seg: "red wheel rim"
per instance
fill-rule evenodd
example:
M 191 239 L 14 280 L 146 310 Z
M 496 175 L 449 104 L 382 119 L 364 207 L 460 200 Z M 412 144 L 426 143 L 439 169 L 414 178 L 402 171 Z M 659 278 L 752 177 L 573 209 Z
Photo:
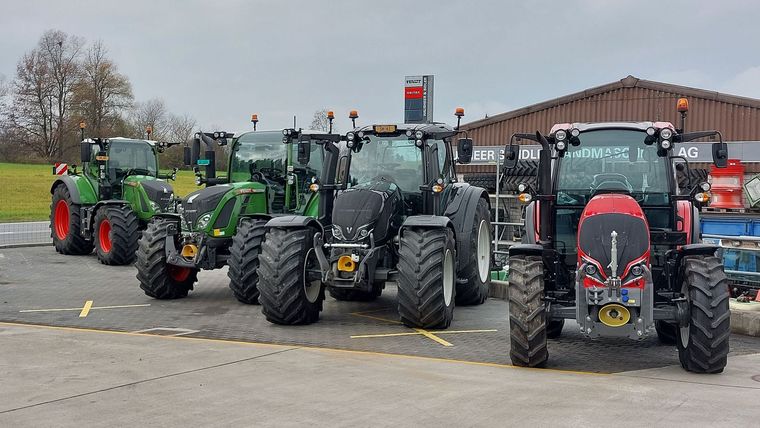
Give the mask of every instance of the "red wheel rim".
M 99 245 L 101 250 L 106 253 L 110 252 L 112 246 L 111 237 L 110 239 L 111 226 L 109 221 L 104 219 L 100 224 L 98 230 L 98 237 Z
M 191 269 L 186 267 L 181 267 L 173 265 L 168 265 L 167 269 L 169 276 L 173 281 L 178 282 L 183 282 L 188 279 L 191 273 Z
M 65 240 L 69 232 L 69 209 L 68 205 L 65 200 L 59 200 L 56 204 L 54 214 L 54 228 L 56 236 L 60 240 Z

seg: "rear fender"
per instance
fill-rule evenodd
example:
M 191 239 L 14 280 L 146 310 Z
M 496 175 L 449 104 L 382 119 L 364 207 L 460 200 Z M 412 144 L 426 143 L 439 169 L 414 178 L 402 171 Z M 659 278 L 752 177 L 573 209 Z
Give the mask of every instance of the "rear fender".
M 70 193 L 72 200 L 71 202 L 75 204 L 86 205 L 91 205 L 98 202 L 97 193 L 89 181 L 84 176 L 77 176 L 65 175 L 57 178 L 51 186 L 50 192 L 52 194 L 59 185 L 65 185 Z
M 457 256 L 459 260 L 470 260 L 470 253 L 471 247 L 469 240 L 474 238 L 469 236 L 473 229 L 473 225 L 478 202 L 481 199 L 485 200 L 490 210 L 490 199 L 487 192 L 484 189 L 466 184 L 456 186 L 456 193 L 445 209 L 445 217 L 449 218 L 454 229 L 455 235 L 459 237 L 456 242 Z
M 408 216 L 401 227 L 399 234 L 402 235 L 404 230 L 411 227 L 424 228 L 450 228 L 456 237 L 456 232 L 454 229 L 454 225 L 451 220 L 445 216 L 424 215 Z

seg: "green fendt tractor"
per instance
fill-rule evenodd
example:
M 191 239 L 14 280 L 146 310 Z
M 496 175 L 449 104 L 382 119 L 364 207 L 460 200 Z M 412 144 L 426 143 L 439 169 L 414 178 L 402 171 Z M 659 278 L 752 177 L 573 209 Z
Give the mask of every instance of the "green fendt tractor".
M 159 299 L 172 299 L 186 297 L 196 281 L 200 269 L 217 269 L 229 264 L 230 289 L 240 302 L 254 304 L 258 302 L 258 256 L 266 222 L 273 216 L 286 213 L 311 216 L 316 214 L 319 197 L 308 188 L 320 176 L 322 160 L 321 152 L 311 157 L 309 153 L 297 155 L 297 145 L 289 144 L 282 131 L 252 131 L 233 138 L 232 134 L 221 132 L 196 134 L 192 149 L 185 147 L 185 163 L 206 166 L 205 178 L 196 167 L 196 182 L 207 186 L 177 201 L 175 213 L 163 213 L 150 222 L 139 242 L 136 264 L 140 286 L 147 295 Z M 216 177 L 214 143 L 225 147 L 231 138 L 227 176 Z M 198 159 L 201 145 L 205 146 L 205 159 Z
M 147 223 L 155 214 L 167 209 L 173 196 L 173 188 L 165 180 L 175 178 L 176 170 L 167 174 L 159 174 L 158 154 L 175 143 L 121 138 L 95 139 L 82 140 L 80 150 L 80 157 L 83 165 L 80 173 L 74 168 L 66 175 L 58 177 L 51 186 L 52 201 L 50 219 L 51 234 L 56 251 L 62 254 L 83 255 L 91 253 L 94 247 L 100 262 L 109 265 L 125 265 L 133 262 L 140 229 L 144 229 Z
M 398 288 L 397 307 L 401 321 L 407 326 L 423 328 L 447 328 L 452 322 L 454 304 L 469 305 L 484 303 L 488 295 L 491 263 L 491 233 L 488 194 L 481 188 L 457 181 L 452 143 L 459 130 L 440 123 L 364 126 L 347 133 L 345 153 L 340 154 L 334 179 L 323 181 L 319 219 L 296 216 L 284 216 L 272 219 L 267 225 L 259 270 L 262 311 L 270 322 L 280 324 L 308 324 L 318 320 L 325 289 L 337 300 L 372 300 L 380 295 L 386 282 L 395 282 Z M 472 140 L 462 137 L 457 144 L 459 163 L 468 163 L 472 154 Z M 463 110 L 457 110 L 457 116 L 463 116 Z

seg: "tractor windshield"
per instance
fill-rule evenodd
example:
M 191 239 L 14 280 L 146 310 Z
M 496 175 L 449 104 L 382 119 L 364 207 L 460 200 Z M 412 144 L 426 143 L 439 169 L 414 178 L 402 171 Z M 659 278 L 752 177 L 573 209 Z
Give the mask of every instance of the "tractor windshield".
M 668 169 L 666 159 L 657 155 L 657 145 L 644 145 L 646 133 L 640 131 L 628 130 L 601 130 L 580 133 L 580 145 L 576 146 L 570 145 L 565 156 L 560 163 L 557 181 L 557 205 L 585 205 L 594 194 L 608 192 L 630 193 L 642 206 L 661 206 L 669 204 L 668 180 Z M 630 157 L 632 149 L 637 152 Z
M 420 149 L 415 146 L 414 142 L 404 137 L 379 137 L 369 136 L 370 141 L 364 141 L 359 151 L 351 154 L 349 186 L 354 186 L 371 183 L 380 180 L 393 182 L 404 192 L 420 192 L 419 188 L 423 184 L 422 153 Z
M 287 153 L 289 145 L 283 144 L 281 132 L 251 132 L 243 134 L 234 141 L 232 145 L 233 156 L 230 168 L 231 182 L 237 182 L 250 181 L 252 173 L 260 173 L 269 178 L 285 177 L 287 162 Z
M 155 153 L 150 144 L 144 141 L 138 140 L 132 140 L 110 139 L 109 143 L 107 167 L 109 178 L 115 182 L 123 179 L 129 175 L 143 175 L 156 176 L 157 172 L 157 161 Z M 97 146 L 93 146 L 93 157 L 97 152 Z

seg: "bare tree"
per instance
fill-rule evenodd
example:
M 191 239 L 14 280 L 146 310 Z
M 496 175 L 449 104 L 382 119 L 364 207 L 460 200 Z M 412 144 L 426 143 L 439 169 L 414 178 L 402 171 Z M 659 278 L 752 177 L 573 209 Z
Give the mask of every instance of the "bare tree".
M 97 41 L 86 52 L 82 66 L 82 72 L 75 91 L 75 104 L 82 119 L 87 122 L 90 134 L 96 136 L 106 136 L 112 133 L 116 127 L 116 123 L 121 117 L 120 113 L 131 106 L 133 99 L 131 85 L 127 77 L 119 73 L 117 67 L 107 55 L 107 50 L 101 41 Z
M 151 138 L 156 140 L 161 139 L 165 139 L 168 129 L 168 115 L 165 103 L 160 99 L 152 99 L 145 102 L 137 103 L 133 109 L 130 121 L 133 129 L 132 131 L 133 137 L 142 138 L 146 138 L 146 130 L 149 126 L 152 130 Z
M 62 142 L 67 135 L 73 135 L 69 120 L 74 86 L 77 81 L 79 73 L 79 59 L 83 43 L 81 39 L 56 30 L 48 30 L 41 38 L 36 48 L 22 57 L 17 66 L 17 73 L 12 90 L 13 101 L 8 116 L 10 125 L 28 141 L 32 150 L 42 157 L 52 159 L 62 155 Z
M 166 139 L 171 142 L 184 143 L 193 136 L 197 124 L 195 119 L 191 116 L 187 114 L 181 116 L 173 114 L 169 116 Z
M 329 121 L 327 116 L 328 112 L 328 109 L 321 109 L 314 112 L 313 118 L 309 129 L 322 131 L 327 132 L 330 130 Z

